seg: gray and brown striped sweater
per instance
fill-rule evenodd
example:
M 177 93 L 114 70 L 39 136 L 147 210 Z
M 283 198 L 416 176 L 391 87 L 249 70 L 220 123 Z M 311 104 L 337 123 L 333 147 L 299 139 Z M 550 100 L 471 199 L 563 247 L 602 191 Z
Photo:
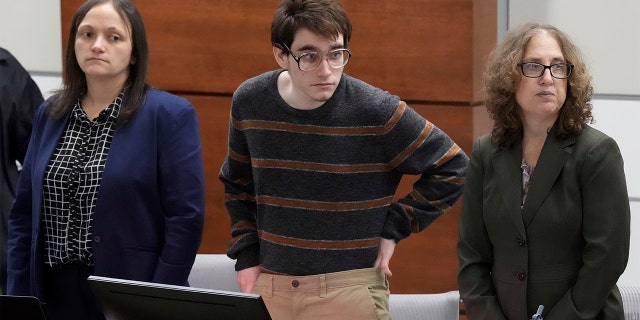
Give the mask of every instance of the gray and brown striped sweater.
M 229 129 L 229 151 L 220 173 L 220 180 L 225 184 L 225 203 L 231 218 L 231 240 L 227 254 L 237 259 L 236 270 L 259 265 L 267 272 L 290 275 L 309 275 L 372 267 L 376 258 L 380 238 L 400 240 L 427 227 L 455 203 L 461 195 L 468 159 L 464 152 L 442 131 L 419 115 L 396 96 L 344 74 L 333 96 L 322 106 L 313 110 L 299 110 L 291 107 L 278 95 L 277 78 L 282 69 L 260 75 L 241 84 L 233 96 Z M 420 175 L 410 194 L 396 202 L 393 197 L 403 174 Z

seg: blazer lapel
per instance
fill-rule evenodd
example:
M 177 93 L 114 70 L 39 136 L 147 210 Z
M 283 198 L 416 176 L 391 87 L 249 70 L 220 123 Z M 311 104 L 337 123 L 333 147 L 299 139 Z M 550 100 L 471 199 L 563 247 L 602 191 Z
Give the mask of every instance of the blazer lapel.
M 520 206 L 521 204 L 521 196 L 522 180 L 520 167 L 522 156 L 522 146 L 520 140 L 507 150 L 503 149 L 494 155 L 492 163 L 498 185 L 501 190 L 503 200 L 514 223 L 521 235 L 525 237 L 525 226 L 522 218 Z
M 539 158 L 538 163 L 531 178 L 531 182 L 522 214 L 525 226 L 530 224 L 537 212 L 541 204 L 548 194 L 569 157 L 570 151 L 565 148 L 575 143 L 575 136 L 570 136 L 563 140 L 559 140 L 554 127 L 547 137 Z

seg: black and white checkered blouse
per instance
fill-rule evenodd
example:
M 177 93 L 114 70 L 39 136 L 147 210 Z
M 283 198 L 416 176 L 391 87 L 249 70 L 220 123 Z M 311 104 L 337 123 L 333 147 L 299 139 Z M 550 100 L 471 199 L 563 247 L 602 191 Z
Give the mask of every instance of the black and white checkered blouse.
M 101 179 L 115 128 L 115 124 L 120 108 L 123 92 L 91 122 L 77 101 L 71 113 L 69 122 L 48 165 L 43 182 L 42 224 L 45 242 L 45 263 L 53 267 L 71 263 L 92 264 L 91 241 L 90 228 Z

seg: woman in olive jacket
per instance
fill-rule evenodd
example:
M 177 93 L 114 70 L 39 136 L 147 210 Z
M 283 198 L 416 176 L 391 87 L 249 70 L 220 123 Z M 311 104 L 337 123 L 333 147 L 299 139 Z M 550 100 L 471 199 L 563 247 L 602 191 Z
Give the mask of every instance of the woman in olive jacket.
M 481 137 L 474 145 L 464 191 L 457 250 L 460 263 L 458 278 L 460 292 L 469 319 L 530 319 L 540 305 L 544 305 L 543 316 L 544 320 L 597 319 L 624 319 L 623 306 L 616 284 L 627 264 L 630 238 L 630 211 L 622 158 L 616 141 L 588 125 L 591 120 L 591 81 L 578 50 L 562 32 L 549 25 L 528 24 L 508 32 L 504 40 L 492 54 L 486 76 L 486 105 L 495 122 L 492 134 Z

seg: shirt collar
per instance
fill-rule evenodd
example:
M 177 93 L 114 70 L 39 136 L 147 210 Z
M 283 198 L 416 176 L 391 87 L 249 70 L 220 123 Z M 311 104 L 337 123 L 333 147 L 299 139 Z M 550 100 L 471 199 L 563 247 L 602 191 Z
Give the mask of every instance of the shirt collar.
M 109 120 L 114 121 L 118 118 L 119 113 L 121 106 L 122 101 L 124 97 L 124 91 L 122 91 L 107 107 L 100 112 L 98 116 L 95 120 L 97 122 L 105 122 Z M 78 119 L 83 119 L 88 120 L 86 113 L 82 109 L 80 102 L 80 98 L 78 98 L 73 108 L 71 117 Z

